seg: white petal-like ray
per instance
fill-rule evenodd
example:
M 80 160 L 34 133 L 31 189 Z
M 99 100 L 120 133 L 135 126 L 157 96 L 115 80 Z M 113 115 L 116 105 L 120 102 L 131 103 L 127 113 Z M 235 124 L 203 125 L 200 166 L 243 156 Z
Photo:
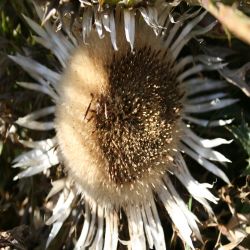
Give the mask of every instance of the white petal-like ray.
M 131 49 L 132 50 L 133 50 L 135 38 L 135 13 L 133 11 L 127 10 L 125 8 L 124 13 L 124 22 L 125 34 L 126 40 L 130 43 Z
M 55 33 L 54 31 L 48 23 L 44 25 L 45 29 L 41 28 L 41 26 L 37 24 L 32 20 L 25 16 L 24 17 L 26 21 L 32 29 L 36 32 L 39 37 L 34 37 L 37 42 L 38 42 L 46 48 L 52 51 L 54 54 L 58 59 L 63 66 L 66 66 L 66 63 L 72 49 L 74 48 L 71 42 L 64 37 L 61 33 Z M 37 10 L 38 12 L 38 7 Z
M 210 192 L 209 192 L 207 188 L 211 188 L 212 186 L 211 184 L 205 183 L 202 184 L 197 182 L 191 175 L 181 154 L 178 154 L 175 159 L 176 165 L 171 170 L 187 189 L 192 196 L 204 206 L 211 216 L 212 214 L 213 216 L 213 212 L 210 206 L 207 201 L 208 200 L 214 203 L 217 203 L 217 198 Z
M 42 158 L 45 153 L 46 155 L 48 151 L 54 148 L 52 147 L 47 149 L 47 147 L 43 149 L 37 148 L 36 148 L 27 152 L 23 153 L 16 157 L 13 161 L 13 163 L 16 163 L 12 166 L 15 168 L 16 167 L 23 167 L 27 161 L 28 162 L 33 160 L 35 161 L 39 161 L 41 157 Z
M 182 137 L 182 141 L 187 145 L 194 151 L 197 153 L 201 156 L 212 161 L 217 161 L 222 163 L 223 162 L 232 162 L 224 156 L 222 154 L 217 151 L 213 150 L 209 148 L 204 148 L 199 145 L 196 141 L 189 137 L 185 135 Z
M 157 10 L 158 14 L 158 18 L 157 21 L 159 29 L 158 35 L 159 34 L 161 33 L 159 32 L 164 32 L 165 29 L 166 31 L 169 27 L 170 21 L 169 15 L 171 8 L 172 7 L 166 6 L 164 7 L 166 8 L 161 8 Z
M 17 82 L 17 84 L 23 87 L 28 89 L 37 91 L 45 94 L 51 97 L 53 101 L 56 101 L 58 98 L 58 96 L 54 90 L 48 85 L 46 86 L 35 83 L 21 82 Z
M 210 91 L 216 91 L 219 89 L 221 89 L 227 87 L 227 83 L 224 81 L 218 81 L 210 79 L 205 78 L 192 78 L 194 79 L 190 79 L 183 82 L 181 86 L 185 88 L 186 89 L 187 95 L 192 95 L 203 92 Z
M 216 165 L 202 157 L 202 156 L 192 150 L 185 145 L 183 144 L 180 145 L 180 146 L 183 151 L 192 158 L 196 161 L 202 166 L 215 175 L 219 177 L 227 183 L 231 183 L 230 182 L 228 178 L 223 171 L 219 169 Z
M 92 29 L 92 24 L 93 12 L 92 7 L 88 7 L 84 9 L 84 12 L 82 18 L 82 33 L 83 41 L 86 45 L 86 39 L 91 31 Z
M 112 247 L 111 249 L 115 250 L 117 249 L 119 236 L 118 235 L 118 223 L 119 219 L 116 213 L 116 212 L 113 211 L 111 214 L 113 222 L 112 240 Z
M 170 45 L 176 34 L 179 30 L 182 24 L 183 23 L 179 22 L 175 24 L 170 30 L 168 34 L 165 42 L 164 43 L 165 48 L 169 48 Z
M 114 14 L 112 11 L 109 16 L 110 23 L 110 27 L 109 25 L 111 31 L 110 34 L 111 40 L 114 50 L 116 50 L 117 52 L 118 49 L 116 41 L 116 27 L 115 23 Z
M 45 29 L 47 33 L 47 38 L 52 42 L 50 43 L 58 46 L 53 46 L 53 50 L 51 51 L 55 52 L 57 48 L 60 49 L 61 53 L 65 54 L 66 53 L 65 55 L 67 55 L 67 53 L 71 51 L 71 50 L 76 44 L 72 43 L 74 42 L 70 40 L 65 35 L 60 32 L 55 32 L 54 27 L 52 27 L 49 23 L 45 23 L 43 26 Z M 42 20 L 43 16 L 43 11 L 36 5 L 35 4 L 36 11 L 41 20 Z M 30 20 L 32 21 L 31 18 Z M 35 29 L 34 31 L 36 32 Z M 46 38 L 45 36 L 44 38 Z M 63 52 L 64 49 L 64 52 Z M 56 53 L 55 54 L 56 56 Z
M 150 232 L 156 229 L 154 228 L 156 227 L 151 227 L 149 224 L 144 208 L 145 207 L 142 207 L 141 212 L 144 228 L 147 241 L 150 249 L 153 249 L 154 244 L 154 240 L 152 234 L 154 232 Z
M 187 104 L 184 106 L 184 110 L 188 113 L 203 113 L 215 110 L 221 109 L 234 104 L 239 101 L 237 100 L 239 99 L 228 98 L 226 99 L 215 99 L 209 102 L 200 104 Z
M 233 119 L 229 119 L 225 120 L 224 119 L 216 120 L 208 120 L 196 118 L 189 115 L 185 115 L 184 113 L 183 120 L 186 120 L 198 125 L 202 126 L 203 127 L 211 127 L 224 126 L 232 123 L 233 121 Z
M 205 68 L 206 67 L 202 64 L 199 64 L 194 66 L 190 68 L 189 68 L 185 71 L 179 75 L 178 75 L 177 79 L 180 83 L 181 82 L 186 78 L 190 76 L 198 73 L 204 70 Z
M 62 192 L 59 197 L 58 201 L 54 209 L 53 210 L 53 214 L 48 220 L 46 223 L 48 225 L 54 224 L 53 225 L 49 235 L 48 239 L 46 243 L 46 249 L 54 238 L 55 238 L 63 224 L 70 214 L 71 210 L 71 206 L 74 200 L 75 196 L 74 192 L 72 191 L 69 192 L 65 190 L 65 192 Z M 65 194 L 66 192 L 67 194 L 67 195 Z
M 51 84 L 56 85 L 58 82 L 60 78 L 60 74 L 53 71 L 41 64 L 27 57 L 17 54 L 16 56 L 9 56 L 12 60 L 18 64 L 26 71 L 37 80 L 40 82 L 40 78 L 44 79 L 51 83 Z
M 126 213 L 128 220 L 128 224 L 130 239 L 130 245 L 132 250 L 138 250 L 136 249 L 146 250 L 146 241 L 144 232 L 143 227 L 143 222 L 141 213 L 140 208 L 136 205 L 129 204 L 127 208 L 126 209 Z
M 28 17 L 27 18 L 24 14 L 23 16 L 25 20 L 31 28 L 34 31 L 41 37 L 47 37 L 47 34 L 45 30 L 42 26 L 38 24 Z
M 54 148 L 51 149 L 47 151 L 46 151 L 38 149 L 34 149 L 25 153 L 22 154 L 15 159 L 14 162 L 17 162 L 12 166 L 15 168 L 19 167 L 22 168 L 27 168 L 14 177 L 14 181 L 15 180 L 25 177 L 28 177 L 42 172 L 55 165 L 59 164 L 59 158 L 57 153 Z
M 178 18 L 176 21 L 171 19 L 171 17 L 169 13 L 169 18 L 172 23 L 175 23 L 173 27 L 171 27 L 170 31 L 166 34 L 168 34 L 165 42 L 164 43 L 165 48 L 169 48 L 170 47 L 172 42 L 173 42 L 174 38 L 180 29 L 180 28 L 183 24 L 183 21 L 194 17 L 197 16 L 200 11 L 201 10 L 198 10 L 192 13 L 188 13 L 190 12 L 188 11 Z
M 86 242 L 90 227 L 91 221 L 91 213 L 90 208 L 88 203 L 86 201 L 85 206 L 85 208 L 84 221 L 80 236 L 77 241 L 76 245 L 75 246 L 75 250 L 79 250 L 84 249 Z
M 185 45 L 186 44 L 193 38 L 199 35 L 205 34 L 206 33 L 212 29 L 216 24 L 216 22 L 214 22 L 209 25 L 203 28 L 198 29 L 191 32 L 184 38 L 181 41 L 178 45 L 172 52 L 173 59 L 175 60 L 178 56 L 181 51 Z
M 66 188 L 67 184 L 67 179 L 65 178 L 63 178 L 52 182 L 51 185 L 52 183 L 52 187 L 49 193 L 46 198 L 46 200 L 50 199 L 53 196 L 61 191 L 65 188 Z
M 156 35 L 159 33 L 159 29 L 161 28 L 158 22 L 158 13 L 155 7 L 147 6 L 149 7 L 140 7 L 139 10 L 146 23 L 151 27 L 153 28 Z
M 109 208 L 106 208 L 105 211 L 105 221 L 106 225 L 105 230 L 104 247 L 103 250 L 115 250 L 117 249 L 118 239 L 118 218 L 116 213 L 113 209 Z
M 111 40 L 114 50 L 116 50 L 117 52 L 118 48 L 116 42 L 116 29 L 114 17 L 114 13 L 112 12 L 108 12 L 110 13 L 103 13 L 102 16 L 102 22 L 104 27 L 106 31 L 110 33 Z
M 181 238 L 193 249 L 194 249 L 191 238 L 192 231 L 187 220 L 183 210 L 180 207 L 176 202 L 174 198 L 169 191 L 167 187 L 165 187 L 162 183 L 162 185 L 158 191 L 157 189 L 157 193 L 159 197 L 164 205 L 167 211 L 178 231 Z
M 30 121 L 39 119 L 48 115 L 56 113 L 55 112 L 55 106 L 49 106 L 51 107 L 47 107 L 31 113 L 28 115 L 24 117 L 18 119 L 17 121 L 20 123 L 24 123 L 28 120 Z
M 103 244 L 104 226 L 104 212 L 102 207 L 98 206 L 97 211 L 97 223 L 96 234 L 94 239 L 93 242 L 89 248 L 91 250 L 102 250 L 103 248 Z
M 97 32 L 100 39 L 102 39 L 104 37 L 103 28 L 101 17 L 101 14 L 97 11 L 93 12 L 95 13 L 95 19 L 94 17 L 95 27 Z
M 202 240 L 197 223 L 198 222 L 199 222 L 198 218 L 189 210 L 187 206 L 179 195 L 175 188 L 174 187 L 168 175 L 166 174 L 163 179 L 165 183 L 173 197 L 177 205 L 179 206 L 183 213 L 186 219 L 188 224 L 190 227 L 192 231 L 198 239 L 202 242 Z
M 75 195 L 73 191 L 62 192 L 64 199 L 63 197 L 64 201 L 63 200 L 62 204 L 59 197 L 58 203 L 53 210 L 53 215 L 47 220 L 46 224 L 49 225 L 53 224 L 56 221 L 58 221 L 62 219 L 63 218 L 68 217 L 69 214 L 71 210 L 70 209 L 70 205 L 71 205 L 73 200 L 75 197 Z M 68 214 L 66 217 L 65 214 Z
M 89 228 L 88 233 L 85 244 L 84 243 L 84 247 L 86 247 L 90 246 L 93 239 L 94 239 L 96 228 L 95 229 L 96 223 L 97 207 L 96 203 L 94 202 L 92 202 L 91 209 L 91 220 Z
M 17 120 L 16 123 L 21 126 L 31 129 L 45 131 L 43 130 L 47 131 L 45 130 L 50 130 L 54 129 L 54 122 L 43 122 L 31 121 Z
M 190 129 L 184 125 L 182 126 L 184 127 L 183 129 L 188 137 L 192 138 L 196 143 L 201 145 L 202 147 L 207 148 L 212 148 L 225 144 L 229 144 L 234 140 L 226 140 L 222 138 L 209 139 L 205 139 L 200 137 L 197 135 Z
M 170 48 L 172 52 L 173 51 L 179 46 L 179 45 L 184 38 L 187 37 L 187 36 L 190 32 L 204 17 L 204 16 L 208 13 L 204 12 L 202 14 L 198 16 L 188 23 L 184 29 L 183 29 L 178 37 L 173 43 Z
M 183 69 L 189 64 L 194 63 L 194 57 L 190 55 L 191 56 L 187 56 L 179 60 L 176 64 L 174 68 L 176 72 L 178 72 Z
M 56 164 L 46 163 L 34 164 L 34 161 L 33 164 L 31 163 L 28 164 L 32 165 L 30 164 L 35 165 L 31 167 L 31 166 L 29 167 L 25 170 L 21 172 L 13 178 L 13 180 L 17 180 L 25 177 L 29 177 L 37 174 L 42 172 Z
M 189 68 L 185 71 L 180 74 L 177 78 L 178 81 L 181 82 L 187 78 L 202 71 L 211 70 L 220 69 L 226 66 L 228 64 L 224 63 L 219 63 L 210 65 L 199 64 L 192 66 L 194 67 Z
M 110 21 L 109 14 L 105 12 L 106 13 L 103 13 L 101 17 L 102 19 L 102 23 L 104 27 L 107 32 L 111 32 L 110 25 Z
M 208 102 L 221 98 L 227 97 L 228 95 L 228 93 L 223 92 L 220 92 L 216 93 L 202 96 L 198 96 L 198 97 L 191 98 L 187 100 L 186 101 L 187 104 L 199 104 Z
M 47 107 L 31 113 L 28 115 L 24 117 L 18 118 L 19 119 L 15 122 L 19 125 L 30 129 L 41 130 L 50 130 L 54 129 L 54 122 L 40 122 L 36 121 L 36 120 L 47 116 L 51 114 L 54 114 L 55 110 L 55 106 L 50 106 L 52 107 Z
M 148 206 L 146 210 L 147 211 L 146 214 L 148 218 L 149 214 L 148 214 L 151 210 L 152 214 L 152 220 L 153 218 L 155 225 L 156 223 L 157 233 L 157 238 L 155 239 L 155 243 L 156 249 L 164 249 L 166 248 L 165 243 L 164 233 L 160 218 L 159 217 L 155 202 L 151 202 L 150 205 L 150 209 Z
M 55 15 L 57 11 L 56 8 L 53 8 L 48 11 L 48 9 L 46 6 L 45 10 L 42 20 L 41 26 L 44 26 L 45 24 L 51 17 Z
M 201 55 L 198 55 L 194 57 L 196 61 L 197 61 L 201 62 L 206 65 L 210 65 L 219 63 L 223 62 L 223 59 L 219 57 L 210 56 L 203 54 L 199 54 Z
M 40 141 L 30 141 L 20 140 L 18 141 L 26 147 L 36 149 L 40 149 L 46 151 L 52 149 L 53 147 L 55 148 L 57 144 L 56 138 L 54 136 L 54 138 L 42 140 Z
M 53 223 L 53 226 L 50 232 L 48 239 L 46 243 L 46 248 L 48 247 L 51 242 L 56 236 L 63 224 L 63 221 L 58 221 Z M 62 206 L 65 200 L 63 191 L 60 195 L 56 205 L 55 206 L 53 210 L 53 214 Z
M 156 250 L 164 250 L 166 249 L 165 242 L 164 234 L 163 230 L 158 213 L 157 209 L 156 208 L 154 200 L 152 198 L 152 201 L 148 203 L 143 205 L 141 209 L 142 219 L 144 224 L 144 228 L 147 240 L 150 247 L 152 249 L 154 245 Z

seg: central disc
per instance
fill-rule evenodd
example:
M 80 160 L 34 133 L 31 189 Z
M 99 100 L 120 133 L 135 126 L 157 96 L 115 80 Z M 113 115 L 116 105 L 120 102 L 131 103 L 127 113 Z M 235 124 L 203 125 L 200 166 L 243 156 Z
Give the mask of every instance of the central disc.
M 93 46 L 81 46 L 75 50 L 66 68 L 59 87 L 59 99 L 56 112 L 56 132 L 62 159 L 73 180 L 77 182 L 88 195 L 100 200 L 107 199 L 120 204 L 131 198 L 136 199 L 141 197 L 160 181 L 166 170 L 172 165 L 180 135 L 180 117 L 182 96 L 176 75 L 175 66 L 166 50 L 163 49 L 156 38 L 149 46 L 146 42 L 138 42 L 133 52 L 127 45 L 122 44 L 118 52 L 114 51 L 111 44 L 99 39 L 93 42 Z
M 148 172 L 160 165 L 165 164 L 170 160 L 173 153 L 173 136 L 177 136 L 176 123 L 180 106 L 180 96 L 174 72 L 160 53 L 148 47 L 135 50 L 133 53 L 129 51 L 120 57 L 114 56 L 111 63 L 106 68 L 108 75 L 108 86 L 104 94 L 100 96 L 93 96 L 90 108 L 94 117 L 95 127 L 99 145 L 108 163 L 106 170 L 111 180 L 118 184 L 133 182 L 141 178 L 143 174 Z M 95 102 L 95 108 L 93 111 L 93 102 Z

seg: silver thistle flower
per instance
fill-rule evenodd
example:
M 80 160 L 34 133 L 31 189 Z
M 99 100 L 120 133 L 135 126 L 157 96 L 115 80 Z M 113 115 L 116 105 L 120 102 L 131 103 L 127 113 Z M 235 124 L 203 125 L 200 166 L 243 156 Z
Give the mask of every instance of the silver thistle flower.
M 184 15 L 173 25 L 167 17 L 158 21 L 158 37 L 145 23 L 140 21 L 132 29 L 129 21 L 127 25 L 137 34 L 133 39 L 133 52 L 127 43 L 128 37 L 119 24 L 123 22 L 115 16 L 117 37 L 114 42 L 119 50 L 115 52 L 107 35 L 101 40 L 95 32 L 89 32 L 90 40 L 89 45 L 79 44 L 74 37 L 67 37 L 60 32 L 56 33 L 48 22 L 42 27 L 26 17 L 27 22 L 38 35 L 35 39 L 54 54 L 63 68 L 63 72 L 57 72 L 23 55 L 9 56 L 34 78 L 38 83 L 18 82 L 23 87 L 41 92 L 51 97 L 55 105 L 41 109 L 17 120 L 16 124 L 30 129 L 44 131 L 56 130 L 56 136 L 42 141 L 21 141 L 32 150 L 19 155 L 14 161 L 14 166 L 25 169 L 14 178 L 17 179 L 30 176 L 43 172 L 60 163 L 64 165 L 67 172 L 67 178 L 55 181 L 48 198 L 59 194 L 58 201 L 53 210 L 53 214 L 47 222 L 52 228 L 47 243 L 47 247 L 56 236 L 66 220 L 72 214 L 73 205 L 75 217 L 71 233 L 81 226 L 80 233 L 75 245 L 75 249 L 116 249 L 119 241 L 132 249 L 166 249 L 163 230 L 155 202 L 156 195 L 163 205 L 171 218 L 180 236 L 190 247 L 194 249 L 191 238 L 192 233 L 202 241 L 197 223 L 198 219 L 187 207 L 171 182 L 170 176 L 175 175 L 195 199 L 204 206 L 210 216 L 214 216 L 208 200 L 216 204 L 217 200 L 208 189 L 212 186 L 207 183 L 200 183 L 193 178 L 186 165 L 183 154 L 190 156 L 203 167 L 228 183 L 228 178 L 213 162 L 227 163 L 231 161 L 212 148 L 231 142 L 221 138 L 203 139 L 192 130 L 193 125 L 206 127 L 223 126 L 232 120 L 207 120 L 198 118 L 195 114 L 202 114 L 234 104 L 237 100 L 228 97 L 224 90 L 228 83 L 201 77 L 203 71 L 224 68 L 220 59 L 201 55 L 180 57 L 180 53 L 185 45 L 195 36 L 203 34 L 212 28 L 214 23 L 204 28 L 198 28 L 197 26 L 207 13 L 200 14 L 196 13 Z M 119 238 L 119 223 L 122 210 L 126 215 L 130 240 L 125 242 Z M 56 116 L 55 120 L 43 122 L 39 120 L 52 114 Z M 80 223 L 84 212 L 84 223 Z M 114 30 L 110 29 L 111 37 Z M 186 19 L 190 20 L 184 25 Z

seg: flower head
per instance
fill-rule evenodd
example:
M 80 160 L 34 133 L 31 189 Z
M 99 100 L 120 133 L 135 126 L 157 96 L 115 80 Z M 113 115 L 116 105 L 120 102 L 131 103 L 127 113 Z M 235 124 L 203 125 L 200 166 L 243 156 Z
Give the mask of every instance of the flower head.
M 212 148 L 231 142 L 220 138 L 210 140 L 201 138 L 192 130 L 193 125 L 208 127 L 224 125 L 232 120 L 221 120 L 209 121 L 195 116 L 231 105 L 238 100 L 228 98 L 224 91 L 216 92 L 227 86 L 226 82 L 212 80 L 201 76 L 202 71 L 222 68 L 224 65 L 220 59 L 206 56 L 179 56 L 183 48 L 194 36 L 207 32 L 214 24 L 201 28 L 196 27 L 206 14 L 193 13 L 182 16 L 179 22 L 172 24 L 167 17 L 159 27 L 163 27 L 157 36 L 142 20 L 138 20 L 132 51 L 126 40 L 127 36 L 119 26 L 121 19 L 117 16 L 117 51 L 113 49 L 112 41 L 106 36 L 102 39 L 94 32 L 90 32 L 89 45 L 78 43 L 59 32 L 55 33 L 48 23 L 43 28 L 26 18 L 29 24 L 39 36 L 36 40 L 50 50 L 57 58 L 63 68 L 62 72 L 56 72 L 27 57 L 19 55 L 10 57 L 21 66 L 39 83 L 20 83 L 22 86 L 42 92 L 50 96 L 55 104 L 18 119 L 15 123 L 28 128 L 38 130 L 56 130 L 56 137 L 37 142 L 22 142 L 33 149 L 15 158 L 15 167 L 21 167 L 26 169 L 17 175 L 16 179 L 33 175 L 46 170 L 60 163 L 64 165 L 67 172 L 67 178 L 54 182 L 49 198 L 60 191 L 59 199 L 53 210 L 53 214 L 47 223 L 53 225 L 47 245 L 55 238 L 66 219 L 75 215 L 71 232 L 80 230 L 75 247 L 77 249 L 88 247 L 99 249 L 116 249 L 119 241 L 128 245 L 133 249 L 146 249 L 147 244 L 151 249 L 165 249 L 164 231 L 158 213 L 155 200 L 162 203 L 172 220 L 181 238 L 193 248 L 191 237 L 192 233 L 201 241 L 201 237 L 197 224 L 198 219 L 187 207 L 172 183 L 170 176 L 175 175 L 195 199 L 203 205 L 209 214 L 214 215 L 207 200 L 216 203 L 216 198 L 207 190 L 212 185 L 197 182 L 190 173 L 182 154 L 188 155 L 209 171 L 228 182 L 228 178 L 213 162 L 230 162 L 227 158 Z M 130 238 L 128 243 L 119 239 L 119 226 L 121 213 L 125 213 Z M 38 120 L 55 114 L 55 120 L 43 122 Z M 186 18 L 191 19 L 182 27 Z

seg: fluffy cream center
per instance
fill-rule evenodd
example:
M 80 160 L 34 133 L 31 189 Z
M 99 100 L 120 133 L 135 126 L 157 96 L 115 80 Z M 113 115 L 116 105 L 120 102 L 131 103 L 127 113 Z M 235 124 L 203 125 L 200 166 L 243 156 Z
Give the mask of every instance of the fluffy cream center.
M 94 57 L 90 52 L 84 48 L 78 49 L 74 55 L 62 79 L 59 91 L 60 100 L 57 104 L 56 119 L 57 135 L 64 164 L 74 178 L 90 196 L 100 196 L 104 194 L 111 199 L 113 193 L 122 194 L 123 190 L 135 190 L 139 194 L 141 189 L 154 185 L 172 163 L 174 154 L 179 138 L 179 125 L 182 93 L 180 92 L 173 65 L 167 61 L 166 54 L 146 46 L 136 49 L 133 53 L 128 49 L 123 53 L 112 52 L 108 58 L 98 58 L 97 52 Z

